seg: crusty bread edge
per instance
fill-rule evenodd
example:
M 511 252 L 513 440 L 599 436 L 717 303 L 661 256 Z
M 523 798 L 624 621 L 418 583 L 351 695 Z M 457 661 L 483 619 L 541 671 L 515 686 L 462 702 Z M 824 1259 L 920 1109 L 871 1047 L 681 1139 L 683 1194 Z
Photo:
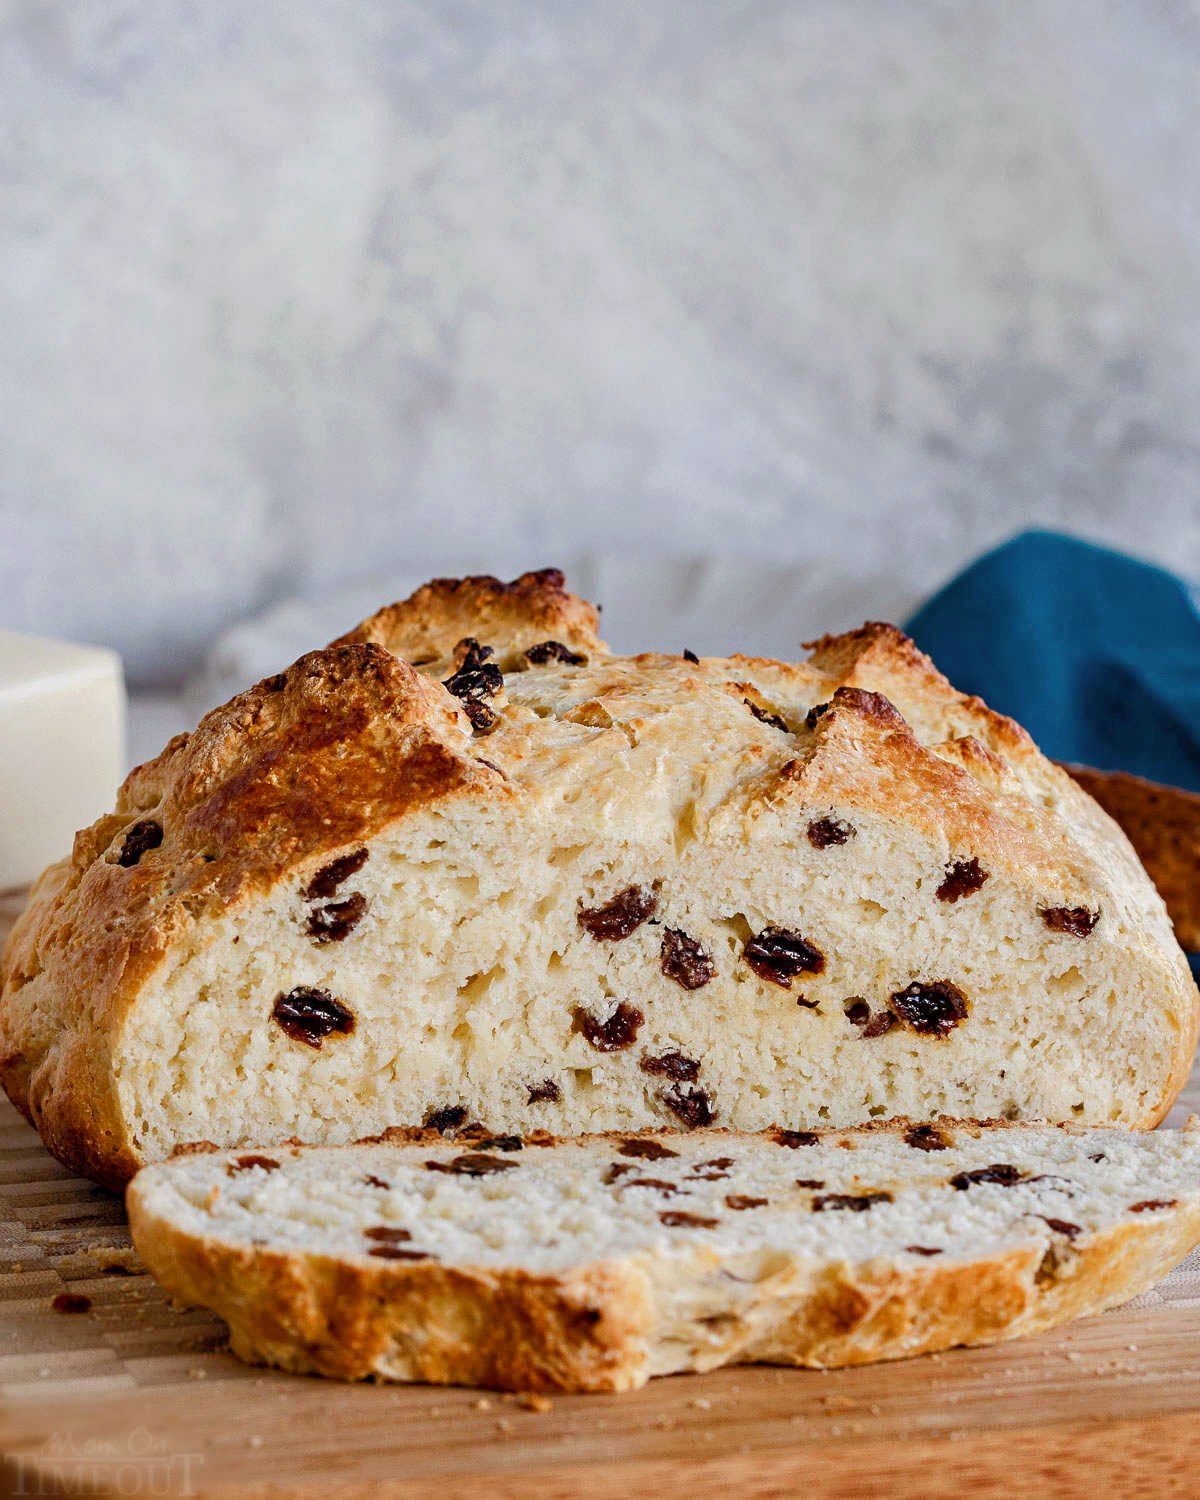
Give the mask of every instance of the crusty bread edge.
M 719 1339 L 699 1328 L 692 1355 L 681 1357 L 677 1328 L 667 1357 L 657 1336 L 662 1320 L 645 1254 L 538 1274 L 515 1267 L 486 1268 L 290 1252 L 187 1233 L 148 1206 L 141 1175 L 128 1188 L 126 1202 L 134 1245 L 147 1267 L 175 1301 L 211 1308 L 229 1324 L 232 1350 L 246 1362 L 347 1380 L 377 1379 L 535 1391 L 588 1392 L 636 1390 L 653 1374 L 755 1361 L 820 1369 L 859 1365 L 1014 1339 L 1116 1306 L 1147 1290 L 1200 1243 L 1200 1194 L 1147 1218 L 1128 1219 L 1065 1247 L 1065 1273 L 1039 1278 L 1045 1246 L 1036 1240 L 973 1259 L 882 1257 L 859 1263 L 804 1264 L 799 1256 L 774 1272 L 742 1314 L 722 1321 Z
M 1200 949 L 1200 794 L 1117 771 L 1099 771 L 1082 765 L 1064 764 L 1063 768 L 1120 825 L 1164 899 L 1181 946 L 1192 953 Z
M 147 1208 L 136 1177 L 125 1196 L 131 1232 L 139 1256 L 173 1300 L 212 1308 L 229 1324 L 232 1350 L 246 1362 L 348 1380 L 379 1378 L 524 1390 L 621 1391 L 644 1383 L 648 1333 L 653 1321 L 649 1289 L 634 1267 L 602 1262 L 560 1274 L 535 1275 L 518 1269 L 454 1268 L 431 1262 L 375 1262 L 277 1251 L 267 1246 L 233 1246 L 210 1236 L 192 1236 Z

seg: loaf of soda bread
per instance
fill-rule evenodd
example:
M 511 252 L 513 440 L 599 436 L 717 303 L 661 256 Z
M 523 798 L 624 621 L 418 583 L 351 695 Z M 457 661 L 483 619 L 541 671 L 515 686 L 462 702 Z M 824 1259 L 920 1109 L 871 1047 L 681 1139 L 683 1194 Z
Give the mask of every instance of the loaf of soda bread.
M 0 976 L 0 1077 L 61 1160 L 115 1187 L 180 1144 L 342 1143 L 394 1126 L 479 1124 L 494 1131 L 849 1125 L 886 1117 L 989 1116 L 1149 1128 L 1166 1112 L 1185 1078 L 1196 1038 L 1198 996 L 1159 897 L 1115 823 L 1013 723 L 955 690 L 896 628 L 878 624 L 814 642 L 800 664 L 736 656 L 698 660 L 677 641 L 663 654 L 612 656 L 597 636 L 597 613 L 549 570 L 503 584 L 489 577 L 437 581 L 213 712 L 125 781 L 113 812 L 77 836 L 72 856 L 45 872 L 9 942 Z
M 819 1133 L 783 1130 L 750 1136 L 716 1130 L 584 1138 L 439 1136 L 339 1147 L 183 1155 L 140 1172 L 127 1194 L 132 1234 L 143 1261 L 174 1298 L 214 1309 L 229 1323 L 234 1351 L 253 1362 L 334 1376 L 486 1385 L 524 1390 L 621 1390 L 641 1385 L 649 1376 L 754 1361 L 825 1367 L 909 1356 L 954 1345 L 997 1342 L 1114 1305 L 1149 1287 L 1200 1241 L 1200 1134 L 1192 1130 L 1142 1133 L 943 1123 Z

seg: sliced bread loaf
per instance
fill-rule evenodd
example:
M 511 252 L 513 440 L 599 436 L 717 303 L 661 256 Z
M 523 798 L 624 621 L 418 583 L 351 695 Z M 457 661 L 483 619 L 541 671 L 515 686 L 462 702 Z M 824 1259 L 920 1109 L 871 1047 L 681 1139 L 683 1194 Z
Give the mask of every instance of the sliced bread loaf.
M 0 1078 L 59 1156 L 114 1186 L 182 1141 L 337 1143 L 403 1124 L 482 1122 L 491 1130 L 554 1130 L 847 1125 L 896 1114 L 998 1116 L 1146 1127 L 1162 1117 L 1185 1078 L 1196 1036 L 1197 993 L 1158 896 L 1114 822 L 1013 723 L 953 689 L 895 628 L 879 625 L 815 643 L 806 662 L 609 654 L 595 634 L 596 612 L 545 572 L 504 585 L 491 578 L 436 583 L 233 700 L 128 778 L 115 811 L 78 836 L 73 857 L 45 874 L 5 953 L 0 1001 Z
M 247 1360 L 349 1379 L 368 1377 L 528 1389 L 615 1390 L 636 1387 L 653 1375 L 755 1361 L 828 1368 L 1007 1339 L 1117 1304 L 1150 1286 L 1200 1241 L 1200 1131 L 1128 1133 L 1028 1126 L 984 1126 L 947 1121 L 824 1133 L 783 1130 L 752 1136 L 713 1130 L 563 1140 L 417 1132 L 353 1146 L 224 1153 L 202 1148 L 139 1172 L 127 1196 L 134 1242 L 146 1265 L 174 1297 L 213 1308 L 229 1323 L 234 1350 Z

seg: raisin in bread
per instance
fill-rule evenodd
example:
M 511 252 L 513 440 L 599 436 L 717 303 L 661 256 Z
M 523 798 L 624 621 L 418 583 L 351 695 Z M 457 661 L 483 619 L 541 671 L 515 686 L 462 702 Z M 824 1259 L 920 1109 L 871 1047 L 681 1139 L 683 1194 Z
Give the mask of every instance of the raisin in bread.
M 1198 996 L 1158 896 L 1117 826 L 1009 720 L 955 691 L 897 629 L 879 624 L 814 643 L 805 662 L 609 654 L 596 635 L 596 614 L 550 571 L 503 584 L 488 578 L 437 582 L 237 697 L 128 778 L 114 811 L 77 837 L 73 856 L 45 873 L 5 952 L 0 1003 L 0 1076 L 61 1159 L 115 1186 L 181 1141 L 340 1143 L 395 1125 L 480 1123 L 495 1131 L 841 1124 L 889 1116 L 997 1116 L 1150 1127 L 1174 1100 L 1194 1049 Z
M 637 1387 L 650 1376 L 749 1361 L 828 1367 L 1012 1338 L 1117 1304 L 1153 1284 L 1200 1240 L 1200 1134 L 1192 1130 L 1138 1134 L 1031 1126 L 993 1127 L 946 1123 L 819 1134 L 795 1131 L 748 1136 L 716 1130 L 575 1139 L 470 1138 L 450 1143 L 436 1135 L 390 1144 L 183 1155 L 140 1172 L 127 1194 L 133 1239 L 145 1263 L 176 1299 L 213 1308 L 230 1324 L 234 1351 L 248 1360 L 351 1379 L 367 1377 L 534 1389 L 607 1390 Z

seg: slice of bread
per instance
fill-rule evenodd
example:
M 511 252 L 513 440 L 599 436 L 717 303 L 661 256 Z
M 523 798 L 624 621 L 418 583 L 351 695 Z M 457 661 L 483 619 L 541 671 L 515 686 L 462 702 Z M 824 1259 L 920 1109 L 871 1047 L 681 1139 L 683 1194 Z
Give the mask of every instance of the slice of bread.
M 229 1323 L 234 1351 L 247 1360 L 349 1379 L 368 1377 L 537 1390 L 633 1389 L 654 1375 L 756 1361 L 825 1368 L 1017 1337 L 1120 1303 L 1150 1286 L 1200 1241 L 1200 1131 L 1133 1133 L 945 1122 L 821 1133 L 787 1130 L 752 1135 L 706 1130 L 564 1140 L 407 1132 L 373 1144 L 224 1153 L 203 1146 L 139 1173 L 127 1193 L 132 1236 L 145 1264 L 176 1299 L 213 1308 Z
M 814 643 L 805 662 L 610 654 L 595 634 L 596 612 L 547 571 L 506 585 L 489 578 L 436 583 L 234 699 L 129 777 L 114 812 L 77 837 L 73 857 L 44 875 L 5 952 L 0 1000 L 0 1078 L 57 1155 L 113 1186 L 184 1141 L 342 1143 L 396 1125 L 473 1121 L 492 1129 L 573 1133 L 608 1129 L 848 1125 L 896 1115 L 1006 1116 L 1143 1127 L 1159 1121 L 1185 1079 L 1196 1037 L 1198 995 L 1159 897 L 1116 824 L 1013 723 L 954 690 L 898 630 L 880 624 Z

